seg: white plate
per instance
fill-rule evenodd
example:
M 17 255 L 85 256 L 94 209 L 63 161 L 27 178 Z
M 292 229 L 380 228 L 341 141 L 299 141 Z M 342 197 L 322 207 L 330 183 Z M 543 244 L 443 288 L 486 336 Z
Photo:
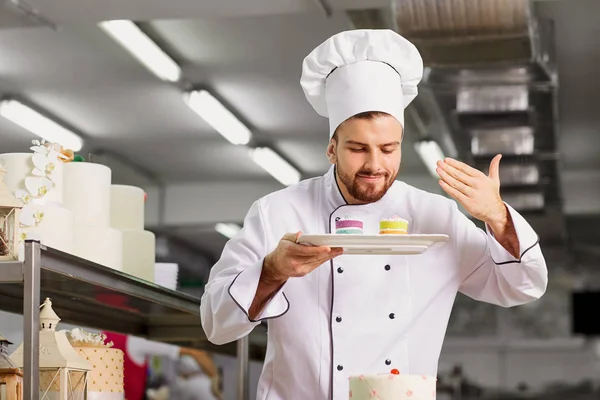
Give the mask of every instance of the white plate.
M 303 235 L 298 239 L 298 243 L 308 245 L 321 246 L 340 247 L 344 249 L 345 254 L 380 255 L 384 255 L 397 254 L 402 255 L 421 254 L 428 250 L 445 244 L 448 240 L 450 236 L 443 234 L 416 234 L 394 235 L 329 234 L 328 234 L 323 234 L 319 235 Z

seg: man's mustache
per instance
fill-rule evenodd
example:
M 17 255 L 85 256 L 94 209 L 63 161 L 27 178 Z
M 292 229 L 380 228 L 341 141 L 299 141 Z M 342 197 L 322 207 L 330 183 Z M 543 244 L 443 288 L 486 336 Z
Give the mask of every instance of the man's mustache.
M 361 171 L 356 174 L 357 175 L 368 177 L 386 177 L 387 175 L 387 173 L 378 173 L 380 174 L 373 173 L 369 171 Z

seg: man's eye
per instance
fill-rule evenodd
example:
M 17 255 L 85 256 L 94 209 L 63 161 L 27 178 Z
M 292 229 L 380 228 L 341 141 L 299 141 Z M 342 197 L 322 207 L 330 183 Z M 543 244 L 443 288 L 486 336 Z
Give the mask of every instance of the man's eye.
M 362 152 L 365 150 L 362 148 L 350 148 L 350 151 L 355 152 Z
M 394 150 L 384 149 L 381 151 L 385 154 L 390 154 L 394 152 Z

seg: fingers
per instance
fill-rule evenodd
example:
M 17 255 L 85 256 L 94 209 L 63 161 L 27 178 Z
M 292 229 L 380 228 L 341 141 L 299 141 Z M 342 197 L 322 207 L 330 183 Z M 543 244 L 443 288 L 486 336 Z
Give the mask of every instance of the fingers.
M 457 160 L 450 158 L 444 158 L 443 163 L 447 164 L 452 167 L 468 176 L 473 177 L 478 177 L 484 174 L 482 172 L 466 164 Z
M 443 169 L 439 168 L 437 172 L 440 177 L 444 183 L 453 188 L 457 190 L 466 196 L 470 197 L 473 191 L 473 189 L 450 174 Z
M 311 257 L 307 257 L 306 260 L 308 262 L 314 262 L 318 264 L 316 265 L 320 265 L 326 262 L 343 254 L 343 249 L 339 248 L 332 248 L 330 251 L 316 256 Z
M 295 233 L 286 233 L 282 238 L 282 240 L 290 241 L 296 243 L 298 239 L 302 234 L 303 233 L 299 231 Z
M 437 167 L 436 171 L 439 175 L 441 169 L 449 175 L 461 182 L 471 187 L 474 182 L 475 178 L 467 174 L 461 170 L 453 166 L 446 162 L 442 161 L 437 162 L 438 169 Z
M 298 244 L 291 244 L 287 249 L 288 255 L 292 257 L 310 257 L 317 256 L 323 254 L 329 253 L 332 249 L 328 246 L 314 246 Z
M 342 254 L 343 254 L 343 250 L 339 248 L 339 252 L 332 249 L 333 250 L 329 253 L 323 256 L 314 258 L 313 260 L 307 262 L 307 266 L 309 270 L 308 272 L 312 271 L 313 270 L 335 258 Z
M 489 171 L 489 178 L 490 178 L 498 182 L 499 182 L 499 166 L 502 155 L 498 153 L 492 160 L 490 164 Z
M 329 246 L 311 246 L 297 243 L 298 238 L 302 235 L 301 231 L 296 233 L 287 233 L 282 237 L 281 242 L 285 243 L 284 250 L 286 254 L 286 257 L 293 258 L 304 258 L 304 259 L 324 256 L 326 257 L 330 255 L 333 257 L 343 254 L 343 248 L 332 248 Z
M 460 191 L 454 188 L 447 183 L 443 180 L 440 180 L 439 183 L 442 188 L 446 193 L 459 202 L 464 205 L 469 199 L 467 196 Z
M 299 277 L 304 276 L 311 272 L 317 268 L 321 265 L 342 254 L 343 254 L 343 249 L 339 248 L 334 248 L 328 252 L 321 255 L 309 257 L 294 257 L 289 260 L 291 269 L 290 275 L 295 277 Z

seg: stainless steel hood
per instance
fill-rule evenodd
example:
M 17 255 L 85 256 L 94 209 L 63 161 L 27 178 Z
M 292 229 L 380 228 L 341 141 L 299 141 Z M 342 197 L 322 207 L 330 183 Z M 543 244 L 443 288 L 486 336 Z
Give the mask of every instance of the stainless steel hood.
M 555 67 L 553 26 L 550 20 L 537 19 L 530 0 L 392 0 L 388 10 L 365 10 L 348 13 L 357 28 L 392 28 L 415 44 L 421 53 L 426 68 L 419 95 L 407 110 L 407 129 L 416 129 L 424 139 L 435 140 L 449 156 L 456 156 L 485 172 L 494 154 L 503 153 L 501 165 L 503 197 L 522 211 L 548 242 L 564 243 L 566 238 L 560 190 L 560 173 L 557 146 L 558 118 L 556 102 L 558 83 Z

